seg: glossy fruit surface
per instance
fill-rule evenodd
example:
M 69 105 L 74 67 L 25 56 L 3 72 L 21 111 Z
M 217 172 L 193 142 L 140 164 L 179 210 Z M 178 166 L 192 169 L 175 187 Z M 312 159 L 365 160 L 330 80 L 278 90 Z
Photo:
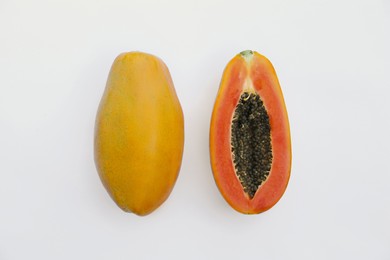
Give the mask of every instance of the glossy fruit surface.
M 168 69 L 162 60 L 152 55 L 140 52 L 121 53 L 115 60 L 108 77 L 105 91 L 101 100 L 96 119 L 94 148 L 95 152 L 95 163 L 102 182 L 110 195 L 117 205 L 125 211 L 132 212 L 138 215 L 146 215 L 152 212 L 166 200 L 172 190 L 180 170 L 184 141 L 184 120 L 182 110 Z
M 230 61 L 225 69 L 213 110 L 210 129 L 210 159 L 215 181 L 221 193 L 227 202 L 237 211 L 247 214 L 256 214 L 267 210 L 276 204 L 283 194 L 289 181 L 291 165 L 291 146 L 289 124 L 287 113 L 280 85 L 274 69 L 270 61 L 259 53 L 251 51 L 244 51 L 237 55 Z

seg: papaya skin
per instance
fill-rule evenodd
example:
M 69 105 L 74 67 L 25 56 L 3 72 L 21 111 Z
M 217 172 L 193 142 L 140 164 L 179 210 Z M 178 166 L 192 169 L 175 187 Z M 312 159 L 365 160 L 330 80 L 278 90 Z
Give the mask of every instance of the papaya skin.
M 273 66 L 267 58 L 257 52 L 245 51 L 237 55 L 229 62 L 224 71 L 212 114 L 210 126 L 210 162 L 216 184 L 224 198 L 232 208 L 241 213 L 248 214 L 259 214 L 273 207 L 283 195 L 289 182 L 292 158 L 289 122 L 283 96 L 277 76 Z M 258 189 L 252 200 L 245 194 L 236 174 L 232 158 L 230 141 L 232 116 L 240 96 L 244 91 L 258 94 L 262 100 L 269 116 L 271 131 L 271 139 L 273 159 L 271 169 L 268 178 Z
M 164 62 L 155 56 L 140 52 L 131 52 L 121 54 L 116 58 L 111 68 L 108 78 L 105 91 L 101 100 L 97 114 L 95 125 L 94 150 L 96 167 L 102 182 L 111 197 L 122 210 L 143 216 L 152 212 L 166 200 L 174 187 L 181 165 L 184 142 L 184 117 L 169 71 Z

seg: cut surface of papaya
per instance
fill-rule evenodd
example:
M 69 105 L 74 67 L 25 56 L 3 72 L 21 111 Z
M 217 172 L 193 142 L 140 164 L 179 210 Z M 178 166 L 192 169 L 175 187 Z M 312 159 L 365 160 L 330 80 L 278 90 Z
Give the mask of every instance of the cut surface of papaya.
M 256 52 L 248 50 L 237 55 L 229 62 L 224 71 L 212 114 L 210 129 L 210 160 L 215 181 L 225 200 L 236 210 L 245 214 L 256 214 L 266 211 L 275 205 L 283 195 L 289 180 L 292 160 L 290 131 L 288 118 L 283 96 L 276 73 L 272 64 L 267 58 Z
M 94 144 L 95 162 L 101 181 L 112 198 L 122 210 L 140 215 L 147 215 L 160 206 L 169 196 L 177 179 L 181 164 L 184 141 L 184 120 L 182 110 L 168 69 L 162 60 L 150 54 L 139 52 L 122 53 L 115 59 L 108 77 L 105 91 L 101 100 L 96 119 Z

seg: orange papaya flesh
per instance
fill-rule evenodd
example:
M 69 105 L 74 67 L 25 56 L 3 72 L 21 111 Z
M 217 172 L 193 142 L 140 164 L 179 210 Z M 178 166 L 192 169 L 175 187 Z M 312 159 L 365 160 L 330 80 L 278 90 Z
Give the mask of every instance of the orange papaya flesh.
M 275 205 L 283 195 L 289 181 L 291 166 L 291 142 L 288 118 L 283 96 L 276 73 L 270 61 L 261 54 L 251 51 L 244 51 L 234 57 L 228 64 L 224 71 L 219 90 L 214 106 L 210 129 L 210 159 L 215 181 L 221 193 L 227 202 L 236 210 L 245 214 L 256 214 L 266 211 Z

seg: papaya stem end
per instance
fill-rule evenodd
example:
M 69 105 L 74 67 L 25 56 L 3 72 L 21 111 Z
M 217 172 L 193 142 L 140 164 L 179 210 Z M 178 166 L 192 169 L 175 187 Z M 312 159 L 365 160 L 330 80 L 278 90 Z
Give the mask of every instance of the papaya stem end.
M 248 63 L 250 62 L 253 56 L 254 52 L 251 50 L 246 50 L 241 52 L 240 53 L 240 54 L 246 61 Z

